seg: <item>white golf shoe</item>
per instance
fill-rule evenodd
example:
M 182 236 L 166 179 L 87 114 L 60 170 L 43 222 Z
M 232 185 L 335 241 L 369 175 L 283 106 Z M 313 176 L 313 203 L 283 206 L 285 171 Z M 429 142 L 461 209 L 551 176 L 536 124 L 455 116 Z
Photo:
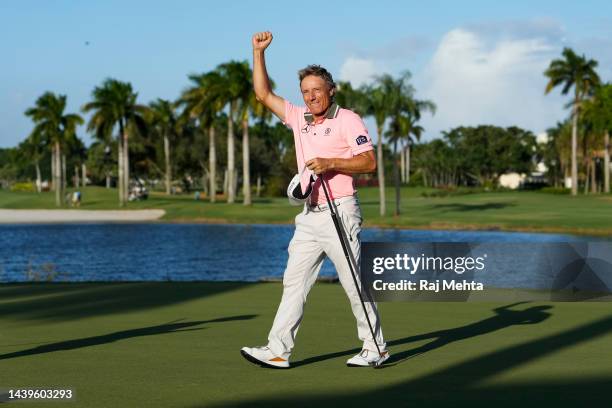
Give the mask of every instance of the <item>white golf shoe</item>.
M 383 364 L 390 356 L 388 351 L 383 351 L 381 355 L 376 351 L 366 349 L 362 349 L 358 354 L 346 361 L 347 366 L 352 367 L 358 367 L 379 366 Z
M 288 359 L 276 355 L 266 346 L 262 347 L 243 347 L 241 350 L 241 355 L 247 360 L 252 363 L 268 368 L 276 368 L 285 369 L 290 367 Z

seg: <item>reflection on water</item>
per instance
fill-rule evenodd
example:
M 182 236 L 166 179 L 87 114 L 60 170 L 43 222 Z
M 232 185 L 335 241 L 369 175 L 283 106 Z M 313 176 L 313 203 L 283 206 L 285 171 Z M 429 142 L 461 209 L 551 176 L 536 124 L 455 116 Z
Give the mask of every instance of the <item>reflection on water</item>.
M 255 281 L 265 277 L 281 277 L 287 260 L 287 247 L 293 232 L 292 225 L 217 225 L 195 224 L 75 224 L 69 225 L 0 225 L 0 281 L 52 280 L 57 281 L 107 281 L 224 280 Z M 561 242 L 590 240 L 587 238 L 568 235 L 473 231 L 441 231 L 378 229 L 373 228 L 362 231 L 362 241 L 395 242 Z M 334 276 L 335 272 L 331 263 L 326 261 L 321 271 L 322 276 Z

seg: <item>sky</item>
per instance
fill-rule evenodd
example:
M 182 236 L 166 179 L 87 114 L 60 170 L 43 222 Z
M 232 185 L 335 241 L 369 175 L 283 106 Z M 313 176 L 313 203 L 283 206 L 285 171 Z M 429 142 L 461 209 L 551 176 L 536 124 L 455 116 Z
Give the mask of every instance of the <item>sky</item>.
M 302 103 L 296 71 L 314 62 L 328 68 L 337 80 L 344 80 L 358 86 L 383 73 L 396 75 L 409 70 L 417 98 L 431 100 L 438 106 L 435 115 L 424 114 L 421 125 L 425 128 L 424 140 L 440 137 L 442 132 L 461 125 L 491 124 L 501 126 L 517 125 L 538 134 L 567 117 L 568 111 L 564 107 L 569 98 L 556 91 L 544 96 L 546 81 L 543 72 L 552 59 L 559 57 L 563 48 L 568 47 L 599 62 L 598 72 L 604 81 L 612 81 L 612 3 L 607 1 L 515 0 L 511 2 L 473 1 L 307 1 L 294 3 L 269 0 L 263 2 L 241 1 L 107 1 L 2 0 L 0 9 L 0 147 L 13 147 L 28 136 L 34 125 L 24 113 L 45 90 L 68 96 L 68 112 L 77 112 L 89 101 L 92 90 L 108 77 L 131 82 L 141 104 L 159 98 L 174 100 L 189 83 L 188 74 L 206 72 L 229 60 L 251 60 L 251 37 L 254 32 L 271 30 L 275 37 L 266 54 L 269 74 L 277 84 L 276 93 L 295 103 Z M 83 125 L 77 133 L 88 145 L 93 141 Z M 365 121 L 374 139 L 376 135 L 372 120 Z

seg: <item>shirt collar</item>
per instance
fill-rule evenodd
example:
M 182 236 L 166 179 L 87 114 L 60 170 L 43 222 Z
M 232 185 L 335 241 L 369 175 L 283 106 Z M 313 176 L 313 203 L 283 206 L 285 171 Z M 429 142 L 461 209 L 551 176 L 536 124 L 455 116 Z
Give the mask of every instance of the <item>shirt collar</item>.
M 332 103 L 328 109 L 325 116 L 326 119 L 332 119 L 336 118 L 340 109 L 340 107 L 336 102 L 332 102 Z M 307 111 L 305 112 L 304 113 L 304 118 L 308 124 L 313 124 L 314 122 L 314 118 L 313 114 Z

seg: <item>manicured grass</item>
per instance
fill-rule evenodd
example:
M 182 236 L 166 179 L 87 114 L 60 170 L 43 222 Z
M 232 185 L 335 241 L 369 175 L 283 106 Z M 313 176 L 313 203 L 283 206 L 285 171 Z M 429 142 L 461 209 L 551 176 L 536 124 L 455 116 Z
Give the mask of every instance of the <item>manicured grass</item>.
M 318 283 L 312 290 L 292 360 L 295 367 L 287 371 L 262 369 L 247 362 L 239 355 L 240 346 L 264 344 L 282 291 L 280 283 L 251 284 L 237 283 L 160 283 L 66 284 L 9 284 L 0 285 L 0 391 L 12 388 L 72 388 L 77 401 L 56 406 L 83 407 L 201 407 L 218 406 L 265 407 L 412 406 L 458 406 L 485 407 L 609 405 L 609 387 L 612 382 L 612 312 L 608 302 L 569 303 L 540 302 L 510 305 L 494 303 L 384 303 L 380 305 L 384 331 L 393 357 L 386 369 L 348 369 L 343 363 L 360 348 L 352 315 L 340 285 Z M 51 407 L 50 401 L 26 404 L 30 407 Z
M 425 189 L 404 187 L 402 191 L 401 216 L 393 216 L 394 204 L 394 189 L 387 188 L 387 217 L 379 217 L 378 192 L 377 188 L 360 188 L 360 197 L 366 226 L 380 226 L 408 228 L 459 229 L 488 229 L 546 231 L 601 235 L 612 235 L 612 195 L 571 196 L 522 191 L 481 193 L 429 198 L 421 196 Z M 285 198 L 258 198 L 251 207 L 245 207 L 240 203 L 227 205 L 221 197 L 215 205 L 205 201 L 195 201 L 192 195 L 167 196 L 161 193 L 153 193 L 148 201 L 128 203 L 127 209 L 158 208 L 166 210 L 165 221 L 253 223 L 290 223 L 301 208 L 289 206 Z M 53 193 L 13 193 L 0 190 L 0 208 L 55 208 Z M 83 193 L 82 209 L 118 209 L 116 190 L 97 187 L 87 187 Z

